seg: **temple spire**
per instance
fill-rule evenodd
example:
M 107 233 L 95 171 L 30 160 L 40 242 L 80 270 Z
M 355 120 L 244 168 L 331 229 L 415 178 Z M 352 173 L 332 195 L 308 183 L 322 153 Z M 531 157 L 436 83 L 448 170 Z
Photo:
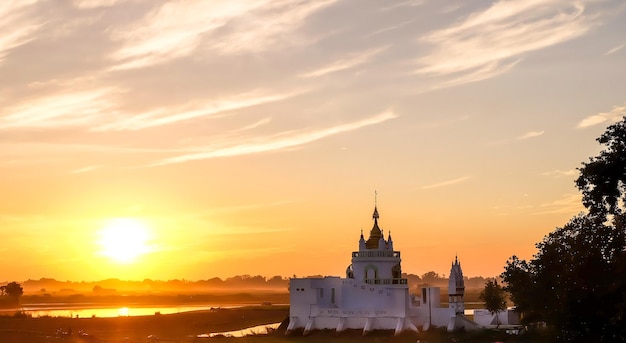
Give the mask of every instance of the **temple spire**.
M 372 217 L 374 221 L 374 224 L 370 232 L 369 238 L 368 238 L 366 246 L 369 249 L 379 249 L 379 239 L 383 238 L 383 234 L 378 225 L 379 214 L 377 208 L 377 192 L 375 192 L 375 206 L 374 211 Z
M 373 215 L 373 218 L 376 222 L 379 217 L 379 215 L 377 209 L 377 192 L 375 189 L 375 197 L 374 201 L 375 203 L 375 207 Z

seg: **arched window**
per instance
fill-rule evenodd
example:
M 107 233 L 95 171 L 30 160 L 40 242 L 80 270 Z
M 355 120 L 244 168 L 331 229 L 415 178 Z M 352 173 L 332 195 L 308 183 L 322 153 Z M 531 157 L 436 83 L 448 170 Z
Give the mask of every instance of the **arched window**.
M 402 277 L 402 274 L 400 264 L 398 263 L 393 267 L 391 272 L 393 280 L 393 284 L 397 284 Z
M 364 277 L 366 282 L 371 283 L 373 283 L 375 279 L 378 279 L 378 271 L 376 266 L 370 264 L 365 267 L 365 272 Z

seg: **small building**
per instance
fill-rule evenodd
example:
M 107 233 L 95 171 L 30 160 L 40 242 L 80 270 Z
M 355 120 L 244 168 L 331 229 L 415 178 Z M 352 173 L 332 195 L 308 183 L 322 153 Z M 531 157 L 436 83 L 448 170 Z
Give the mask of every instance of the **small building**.
M 338 332 L 348 329 L 362 330 L 364 334 L 373 330 L 394 330 L 396 334 L 406 330 L 417 331 L 419 327 L 425 330 L 432 326 L 445 327 L 450 331 L 462 328 L 470 329 L 476 326 L 464 316 L 464 284 L 462 271 L 457 257 L 453 263 L 450 274 L 449 293 L 449 307 L 440 307 L 440 288 L 424 288 L 420 295 L 410 294 L 407 280 L 402 278 L 401 253 L 395 250 L 390 231 L 386 240 L 378 223 L 379 215 L 376 205 L 372 216 L 374 223 L 367 240 L 361 231 L 358 250 L 352 253 L 351 263 L 346 269 L 346 277 L 296 278 L 290 279 L 290 321 L 286 333 L 302 328 L 305 334 L 317 329 L 332 329 Z
M 474 320 L 478 325 L 486 327 L 496 327 L 500 326 L 504 327 L 511 326 L 520 326 L 519 313 L 512 309 L 507 309 L 496 313 L 492 313 L 485 309 L 477 309 L 473 311 L 474 316 Z

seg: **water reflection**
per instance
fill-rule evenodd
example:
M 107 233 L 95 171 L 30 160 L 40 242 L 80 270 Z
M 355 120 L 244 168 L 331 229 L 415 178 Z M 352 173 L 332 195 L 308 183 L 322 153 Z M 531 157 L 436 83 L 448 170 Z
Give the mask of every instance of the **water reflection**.
M 236 308 L 252 304 L 220 306 L 213 304 L 203 304 L 184 306 L 125 306 L 121 307 L 117 306 L 97 306 L 79 305 L 59 306 L 59 304 L 34 304 L 25 306 L 20 309 L 13 309 L 9 310 L 5 309 L 0 310 L 0 315 L 12 315 L 17 312 L 22 312 L 35 317 L 43 317 L 47 316 L 54 317 L 71 317 L 76 318 L 101 317 L 140 316 L 160 314 L 171 314 L 191 311 L 208 310 L 219 308 Z
M 278 323 L 266 324 L 242 329 L 233 331 L 212 333 L 204 334 L 197 335 L 197 338 L 210 338 L 218 336 L 233 337 L 242 337 L 250 335 L 268 334 L 272 331 L 277 329 L 281 324 L 279 321 Z

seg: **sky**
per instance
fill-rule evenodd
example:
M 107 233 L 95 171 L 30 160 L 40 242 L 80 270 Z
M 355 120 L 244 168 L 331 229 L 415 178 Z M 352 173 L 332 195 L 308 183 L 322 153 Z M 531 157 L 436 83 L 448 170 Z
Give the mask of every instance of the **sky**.
M 247 274 L 271 276 L 344 275 L 362 230 L 369 233 L 375 201 L 385 236 L 391 232 L 395 249 L 401 251 L 403 272 L 421 274 L 432 271 L 447 275 L 457 254 L 466 276 L 495 276 L 502 272 L 508 256 L 532 257 L 541 238 L 583 210 L 574 182 L 581 164 L 602 149 L 595 139 L 626 112 L 626 2 L 614 0 L 420 0 L 257 0 L 10 0 L 0 2 L 0 188 L 0 281 L 47 277 L 63 280 L 140 279 L 203 279 Z

